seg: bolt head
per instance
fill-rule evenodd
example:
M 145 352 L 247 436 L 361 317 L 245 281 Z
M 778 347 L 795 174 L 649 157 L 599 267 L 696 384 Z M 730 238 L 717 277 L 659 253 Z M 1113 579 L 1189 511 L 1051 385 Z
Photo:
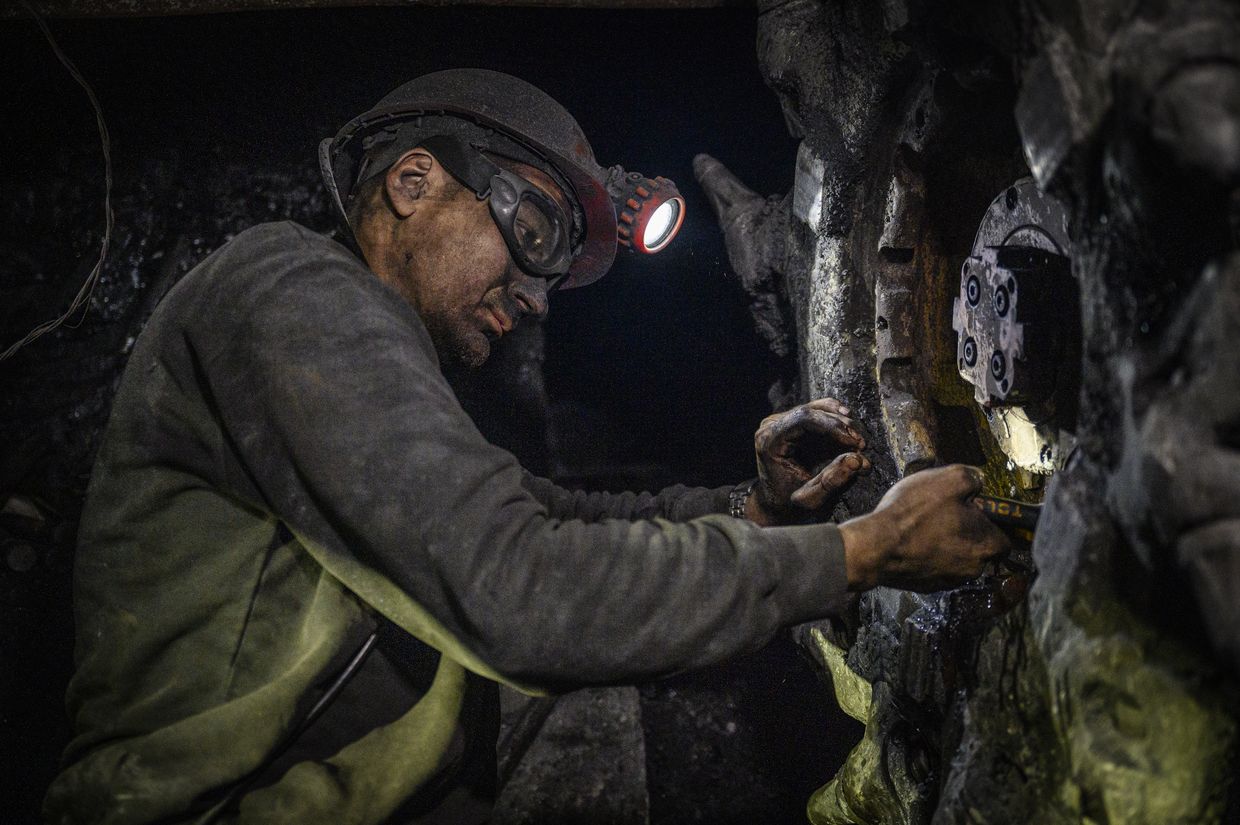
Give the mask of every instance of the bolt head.
M 966 282 L 965 292 L 967 301 L 970 306 L 977 306 L 980 300 L 980 291 L 981 293 L 980 282 L 976 276 L 970 276 Z
M 965 364 L 969 367 L 973 367 L 977 361 L 977 346 L 974 339 L 971 337 L 964 342 L 963 349 L 963 357 Z
M 1006 376 L 1006 358 L 1003 352 L 996 350 L 992 355 L 990 361 L 990 372 L 996 381 L 1000 381 Z
M 1005 286 L 1001 286 L 996 289 L 994 296 L 994 308 L 999 317 L 1006 317 L 1010 309 L 1010 296 Z

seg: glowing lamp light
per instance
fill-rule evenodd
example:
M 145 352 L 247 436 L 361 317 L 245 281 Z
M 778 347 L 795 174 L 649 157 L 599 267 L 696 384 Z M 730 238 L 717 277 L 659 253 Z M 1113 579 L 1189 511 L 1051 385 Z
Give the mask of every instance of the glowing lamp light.
M 618 231 L 617 240 L 621 247 L 645 254 L 657 253 L 666 247 L 678 233 L 685 217 L 685 202 L 672 181 L 664 177 L 646 178 L 638 173 L 629 173 L 625 178 L 624 190 L 617 199 Z
M 679 198 L 664 202 L 655 208 L 646 224 L 643 234 L 642 244 L 648 252 L 655 252 L 661 249 L 669 243 L 679 228 L 682 211 Z

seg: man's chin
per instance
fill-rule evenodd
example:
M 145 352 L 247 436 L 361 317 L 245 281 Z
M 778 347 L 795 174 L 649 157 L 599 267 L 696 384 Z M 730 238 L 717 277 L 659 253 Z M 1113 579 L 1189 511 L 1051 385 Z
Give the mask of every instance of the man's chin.
M 468 369 L 478 369 L 487 361 L 491 353 L 492 342 L 485 335 L 480 335 L 454 339 L 449 347 L 437 347 L 442 360 L 446 360 L 457 367 Z
M 493 343 L 500 336 L 466 325 L 428 324 L 427 328 L 440 361 L 443 365 L 455 368 L 476 369 L 482 366 L 491 355 Z

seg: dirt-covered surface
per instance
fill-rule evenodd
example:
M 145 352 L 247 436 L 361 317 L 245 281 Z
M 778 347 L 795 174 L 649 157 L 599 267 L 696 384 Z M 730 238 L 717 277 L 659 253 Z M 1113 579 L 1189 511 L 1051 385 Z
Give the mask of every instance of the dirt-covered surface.
M 879 588 L 862 596 L 852 622 L 799 629 L 798 638 L 854 690 L 854 707 L 867 721 L 866 737 L 809 807 L 813 823 L 1236 822 L 1237 604 L 1240 582 L 1236 431 L 1240 376 L 1226 343 L 1235 337 L 1237 189 L 1240 184 L 1240 13 L 1233 4 L 1095 2 L 762 2 L 758 45 L 763 74 L 781 100 L 786 125 L 802 142 L 790 198 L 743 198 L 720 174 L 708 179 L 736 267 L 771 296 L 760 310 L 787 301 L 782 329 L 796 331 L 800 399 L 828 393 L 847 399 L 871 426 L 876 473 L 846 496 L 844 510 L 864 513 L 894 479 L 922 467 L 959 460 L 984 466 L 989 493 L 1047 504 L 1033 545 L 1019 544 L 1011 562 L 952 592 L 918 595 Z M 1048 311 L 1027 319 L 1026 343 L 1045 330 L 1074 337 L 1060 358 L 1030 346 L 1020 367 L 1081 376 L 1079 398 L 1058 398 L 1056 443 L 1077 445 L 1035 472 L 1017 464 L 1004 418 L 986 418 L 957 368 L 951 309 L 974 232 L 991 200 L 1027 174 L 1063 208 L 1075 289 L 1046 296 Z

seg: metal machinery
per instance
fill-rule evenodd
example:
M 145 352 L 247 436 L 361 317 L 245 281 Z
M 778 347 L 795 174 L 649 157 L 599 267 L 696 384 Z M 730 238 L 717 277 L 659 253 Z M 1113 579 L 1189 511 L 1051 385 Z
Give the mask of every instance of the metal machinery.
M 958 296 L 953 300 L 952 325 L 957 335 L 956 362 L 959 374 L 972 385 L 975 399 L 982 408 L 994 437 L 1014 465 L 1027 472 L 1046 475 L 1062 467 L 1072 447 L 1079 387 L 1079 352 L 1080 340 L 1079 291 L 1071 271 L 1071 248 L 1067 237 L 1066 214 L 1058 202 L 1041 192 L 1031 178 L 1022 178 L 993 200 L 982 220 L 970 254 L 962 266 Z

